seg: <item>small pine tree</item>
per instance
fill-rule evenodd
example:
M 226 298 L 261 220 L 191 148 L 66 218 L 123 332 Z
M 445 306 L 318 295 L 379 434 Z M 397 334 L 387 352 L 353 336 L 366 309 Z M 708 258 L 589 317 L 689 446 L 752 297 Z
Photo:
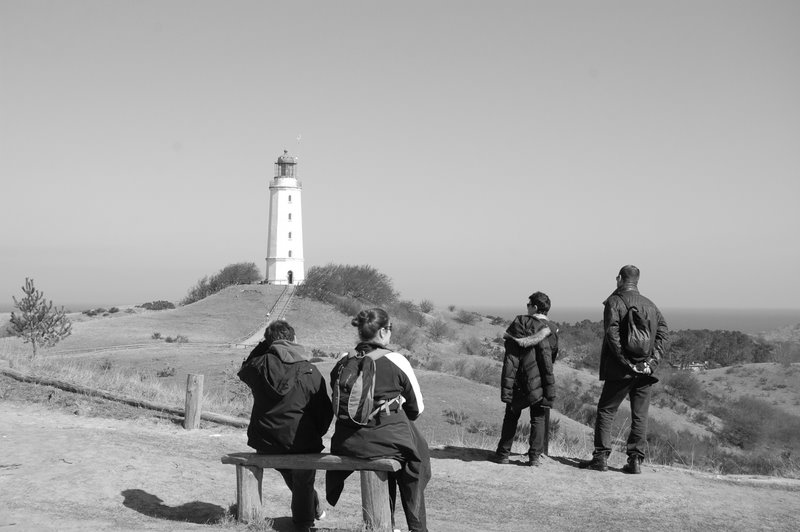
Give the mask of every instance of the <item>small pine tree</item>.
M 35 288 L 33 279 L 26 278 L 25 285 L 22 289 L 25 295 L 22 299 L 18 300 L 12 296 L 15 306 L 21 313 L 11 312 L 11 329 L 15 334 L 24 338 L 24 343 L 32 343 L 33 357 L 36 356 L 38 346 L 52 346 L 71 334 L 71 322 L 66 316 L 64 308 L 54 309 L 52 301 L 46 301 L 42 292 Z

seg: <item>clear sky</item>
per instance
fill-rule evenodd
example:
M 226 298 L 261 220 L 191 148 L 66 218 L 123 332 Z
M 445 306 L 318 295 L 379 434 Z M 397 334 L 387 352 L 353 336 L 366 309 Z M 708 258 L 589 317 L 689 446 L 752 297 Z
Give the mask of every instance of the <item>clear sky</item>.
M 619 266 L 630 262 L 642 268 L 641 290 L 663 307 L 800 308 L 800 1 L 471 1 L 353 2 L 0 0 L 0 171 L 1 187 L 0 296 L 8 304 L 29 276 L 55 303 L 88 302 L 124 305 L 160 299 L 179 300 L 198 279 L 236 261 L 265 266 L 269 185 L 275 161 L 285 148 L 298 157 L 302 185 L 306 267 L 328 263 L 371 264 L 391 277 L 404 298 L 465 306 L 518 304 L 533 290 L 543 290 L 562 306 L 596 306 L 611 292 Z

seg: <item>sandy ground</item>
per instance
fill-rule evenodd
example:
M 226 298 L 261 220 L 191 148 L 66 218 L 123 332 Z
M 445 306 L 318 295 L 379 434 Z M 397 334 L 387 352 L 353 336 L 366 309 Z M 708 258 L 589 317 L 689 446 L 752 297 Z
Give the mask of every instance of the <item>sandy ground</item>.
M 226 520 L 225 512 L 235 501 L 235 468 L 220 463 L 220 457 L 227 452 L 247 450 L 244 430 L 211 425 L 187 432 L 174 420 L 142 415 L 127 420 L 85 416 L 39 404 L 2 400 L 0 404 L 0 530 L 62 530 L 245 530 L 244 526 Z M 585 530 L 795 530 L 800 508 L 800 481 L 760 477 L 722 477 L 662 467 L 645 467 L 644 475 L 632 476 L 616 471 L 600 473 L 577 469 L 575 457 L 554 457 L 539 468 L 520 467 L 522 462 L 501 466 L 488 462 L 486 450 L 454 447 L 433 448 L 433 477 L 426 494 L 431 531 Z M 275 472 L 265 472 L 264 494 L 275 531 L 290 531 L 289 496 Z M 351 527 L 360 521 L 358 478 L 351 477 L 339 506 L 328 509 L 328 518 L 320 524 L 333 528 Z M 318 473 L 318 488 L 323 489 L 323 475 Z

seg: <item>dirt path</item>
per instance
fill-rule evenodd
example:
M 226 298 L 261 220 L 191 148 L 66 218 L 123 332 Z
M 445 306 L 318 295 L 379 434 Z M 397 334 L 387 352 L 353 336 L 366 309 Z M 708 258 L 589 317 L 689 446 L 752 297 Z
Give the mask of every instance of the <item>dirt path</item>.
M 0 530 L 86 531 L 98 530 L 244 530 L 243 526 L 223 520 L 226 509 L 235 501 L 235 470 L 218 462 L 223 453 L 247 449 L 244 430 L 209 425 L 201 430 L 185 431 L 172 421 L 147 417 L 130 420 L 82 417 L 39 405 L 0 400 Z M 556 458 L 537 469 L 486 462 L 486 450 L 445 447 L 433 449 L 434 476 L 426 494 L 431 531 L 584 530 L 794 530 L 800 510 L 800 481 L 758 477 L 718 477 L 670 468 L 646 467 L 644 475 L 631 476 L 612 471 L 604 474 L 577 469 L 572 458 Z M 278 531 L 290 531 L 288 494 L 276 473 L 265 473 L 264 492 Z M 359 483 L 353 480 L 348 482 L 343 499 L 324 522 L 327 527 L 348 527 L 359 522 Z M 319 474 L 319 490 L 324 486 Z

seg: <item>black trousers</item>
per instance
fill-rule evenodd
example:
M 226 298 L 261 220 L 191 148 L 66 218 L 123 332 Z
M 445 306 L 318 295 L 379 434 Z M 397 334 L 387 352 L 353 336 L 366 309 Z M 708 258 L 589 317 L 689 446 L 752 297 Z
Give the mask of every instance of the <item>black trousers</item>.
M 300 527 L 309 527 L 313 525 L 316 517 L 322 513 L 317 492 L 314 488 L 316 470 L 299 470 L 277 469 L 283 478 L 287 486 L 292 492 L 291 510 L 293 523 Z
M 530 408 L 530 424 L 529 447 L 528 454 L 531 459 L 539 456 L 544 452 L 545 432 L 545 407 L 538 405 L 529 406 L 523 403 L 515 403 L 513 402 L 506 405 L 500 440 L 496 452 L 497 456 L 507 457 L 511 452 L 512 445 L 516 434 L 517 425 L 522 412 L 525 408 Z
M 644 459 L 647 443 L 646 439 L 647 423 L 651 389 L 654 379 L 647 376 L 638 376 L 630 379 L 610 380 L 604 381 L 600 398 L 598 402 L 594 438 L 594 455 L 603 454 L 607 456 L 612 451 L 612 443 L 611 432 L 615 416 L 620 405 L 627 396 L 630 400 L 631 416 L 631 422 L 626 451 L 629 456 L 634 455 Z

